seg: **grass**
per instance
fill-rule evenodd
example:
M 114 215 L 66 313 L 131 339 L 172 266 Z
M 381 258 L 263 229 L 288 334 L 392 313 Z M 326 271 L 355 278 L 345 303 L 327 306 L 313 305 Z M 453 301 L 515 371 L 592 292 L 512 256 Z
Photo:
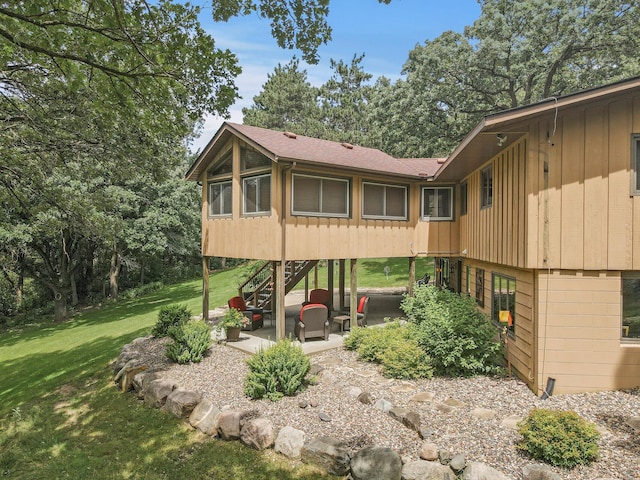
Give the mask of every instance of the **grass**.
M 39 323 L 0 332 L 0 475 L 17 479 L 80 478 L 137 478 L 154 479 L 177 478 L 262 479 L 332 479 L 309 466 L 295 466 L 269 451 L 260 453 L 234 442 L 212 440 L 195 432 L 184 423 L 163 412 L 145 407 L 132 395 L 122 395 L 113 385 L 108 363 L 117 356 L 123 345 L 137 337 L 149 334 L 162 306 L 175 303 L 185 304 L 196 314 L 200 312 L 202 280 L 198 279 L 170 286 L 136 299 L 115 302 L 82 311 L 63 324 Z M 406 258 L 358 261 L 358 283 L 362 286 L 406 286 L 408 265 Z M 225 305 L 228 298 L 236 294 L 238 271 L 233 269 L 212 273 L 210 280 L 210 303 L 211 307 Z M 416 271 L 419 278 L 429 267 L 427 260 L 419 259 Z M 390 266 L 389 279 L 384 274 L 384 266 Z M 320 272 L 319 280 L 326 282 L 326 273 Z

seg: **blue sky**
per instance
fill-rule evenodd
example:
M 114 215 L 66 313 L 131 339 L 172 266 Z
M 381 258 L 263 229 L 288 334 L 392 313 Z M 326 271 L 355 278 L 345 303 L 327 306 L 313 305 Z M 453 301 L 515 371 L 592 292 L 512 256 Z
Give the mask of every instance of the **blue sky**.
M 373 75 L 373 80 L 383 75 L 392 79 L 398 79 L 409 52 L 417 45 L 432 39 L 449 30 L 461 32 L 466 25 L 471 25 L 480 14 L 480 6 L 476 0 L 394 0 L 388 5 L 380 4 L 375 0 L 331 0 L 328 22 L 333 29 L 331 42 L 319 48 L 320 62 L 316 65 L 308 65 L 301 61 L 301 67 L 306 69 L 310 83 L 316 86 L 323 84 L 332 74 L 329 66 L 331 58 L 349 63 L 355 54 L 366 54 L 361 64 L 365 71 Z M 300 59 L 300 51 L 280 49 L 271 36 L 269 22 L 256 15 L 235 18 L 226 23 L 214 23 L 211 18 L 211 0 L 200 0 L 193 2 L 202 5 L 201 24 L 215 39 L 217 48 L 229 49 L 237 55 L 243 72 L 236 80 L 241 98 L 230 109 L 230 121 L 242 123 L 242 108 L 252 105 L 254 96 L 258 94 L 278 63 L 285 64 L 295 55 Z M 225 119 L 210 116 L 206 120 L 201 137 L 194 142 L 193 149 L 198 150 L 204 147 Z

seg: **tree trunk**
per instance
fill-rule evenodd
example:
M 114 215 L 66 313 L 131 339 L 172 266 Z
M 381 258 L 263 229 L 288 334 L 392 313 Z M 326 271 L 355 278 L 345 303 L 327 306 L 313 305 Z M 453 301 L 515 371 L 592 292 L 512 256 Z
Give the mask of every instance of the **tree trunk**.
M 109 283 L 110 297 L 115 300 L 118 296 L 118 277 L 120 270 L 120 258 L 117 251 L 113 250 L 110 265 L 109 279 Z
M 79 304 L 77 290 L 75 278 L 75 273 L 72 273 L 70 278 L 71 296 L 71 304 L 72 306 L 76 306 Z
M 22 270 L 20 267 L 20 271 L 18 273 L 18 280 L 16 286 L 16 305 L 19 310 L 23 302 L 24 286 L 24 275 Z
M 54 290 L 54 310 L 55 314 L 54 321 L 57 323 L 64 321 L 67 317 L 68 312 L 67 309 L 67 300 L 66 293 L 60 290 Z

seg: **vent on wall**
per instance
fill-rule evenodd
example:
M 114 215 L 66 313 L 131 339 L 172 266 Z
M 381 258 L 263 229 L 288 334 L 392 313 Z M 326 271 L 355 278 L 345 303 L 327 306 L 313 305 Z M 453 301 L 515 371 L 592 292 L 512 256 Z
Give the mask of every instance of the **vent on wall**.
M 297 135 L 296 134 L 291 132 L 286 131 L 282 133 L 287 137 L 291 139 L 296 139 L 297 137 Z

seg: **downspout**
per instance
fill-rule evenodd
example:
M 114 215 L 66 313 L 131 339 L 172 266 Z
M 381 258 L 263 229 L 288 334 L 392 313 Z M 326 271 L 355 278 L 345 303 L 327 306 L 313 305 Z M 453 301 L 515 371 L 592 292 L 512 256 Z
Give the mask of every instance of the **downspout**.
M 295 166 L 295 162 L 283 166 L 281 170 L 281 212 L 280 216 L 281 228 L 281 250 L 279 267 L 276 271 L 276 286 L 278 294 L 276 300 L 276 339 L 279 340 L 285 337 L 286 318 L 285 314 L 284 293 L 285 286 L 284 281 L 284 272 L 286 261 L 286 200 L 287 196 L 286 183 L 286 177 L 287 171 L 292 170 Z M 274 161 L 278 161 L 277 155 Z

